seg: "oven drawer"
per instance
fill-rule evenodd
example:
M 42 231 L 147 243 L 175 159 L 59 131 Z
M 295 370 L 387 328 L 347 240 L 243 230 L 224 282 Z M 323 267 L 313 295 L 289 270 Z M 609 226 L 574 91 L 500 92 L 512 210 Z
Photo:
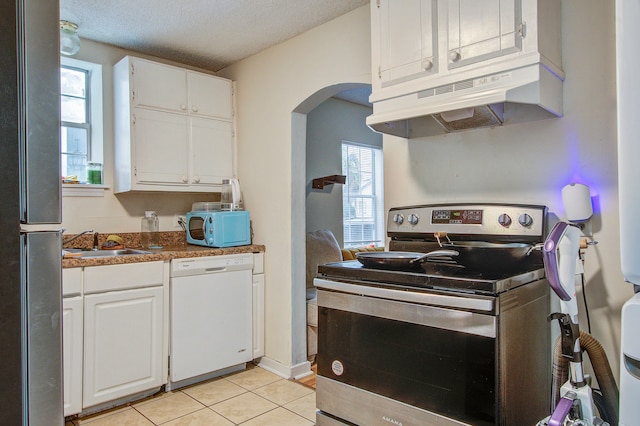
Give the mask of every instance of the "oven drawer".
M 344 423 L 341 419 L 361 425 L 374 426 L 403 425 L 432 425 L 451 426 L 470 425 L 448 418 L 405 404 L 398 404 L 397 401 L 333 380 L 318 376 L 316 384 L 317 409 L 321 410 L 316 412 L 316 426 L 336 426 L 347 425 L 353 423 Z M 365 409 L 354 409 L 354 407 L 368 407 Z

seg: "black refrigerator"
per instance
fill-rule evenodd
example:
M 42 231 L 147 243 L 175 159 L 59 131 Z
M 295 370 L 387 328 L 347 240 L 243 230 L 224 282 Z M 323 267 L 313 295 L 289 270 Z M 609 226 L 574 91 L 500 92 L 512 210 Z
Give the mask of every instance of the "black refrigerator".
M 3 425 L 63 425 L 62 331 L 61 326 L 62 299 L 61 284 L 61 217 L 59 56 L 59 4 L 57 0 L 0 0 L 0 27 L 3 33 L 0 40 L 0 338 L 0 411 Z

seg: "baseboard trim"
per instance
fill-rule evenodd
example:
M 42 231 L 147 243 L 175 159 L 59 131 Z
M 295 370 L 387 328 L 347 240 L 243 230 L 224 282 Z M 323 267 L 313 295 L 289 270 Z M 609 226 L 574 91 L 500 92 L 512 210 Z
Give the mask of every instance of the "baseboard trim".
M 297 380 L 312 374 L 310 362 L 306 361 L 292 366 L 287 366 L 279 362 L 265 356 L 260 359 L 258 366 L 264 369 L 287 379 L 293 379 Z

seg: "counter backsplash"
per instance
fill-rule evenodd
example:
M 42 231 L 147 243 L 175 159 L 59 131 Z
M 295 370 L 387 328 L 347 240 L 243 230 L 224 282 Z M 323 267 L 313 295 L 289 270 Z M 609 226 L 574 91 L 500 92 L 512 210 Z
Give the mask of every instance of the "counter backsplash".
M 164 247 L 187 246 L 185 231 L 166 231 L 164 232 L 159 232 L 159 236 L 160 244 Z M 125 247 L 134 248 L 141 248 L 140 233 L 98 233 L 98 244 L 100 248 L 109 235 L 119 235 L 123 240 Z M 63 248 L 75 248 L 92 249 L 94 245 L 94 233 L 88 233 L 81 236 L 67 244 L 64 241 L 68 241 L 76 235 L 70 234 L 63 235 Z

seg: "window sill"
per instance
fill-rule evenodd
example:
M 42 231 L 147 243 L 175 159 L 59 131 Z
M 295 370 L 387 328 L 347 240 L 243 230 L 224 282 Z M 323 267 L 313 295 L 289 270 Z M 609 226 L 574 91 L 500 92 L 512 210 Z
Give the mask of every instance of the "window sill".
M 110 188 L 108 185 L 86 184 L 62 184 L 62 197 L 104 197 L 104 192 Z

